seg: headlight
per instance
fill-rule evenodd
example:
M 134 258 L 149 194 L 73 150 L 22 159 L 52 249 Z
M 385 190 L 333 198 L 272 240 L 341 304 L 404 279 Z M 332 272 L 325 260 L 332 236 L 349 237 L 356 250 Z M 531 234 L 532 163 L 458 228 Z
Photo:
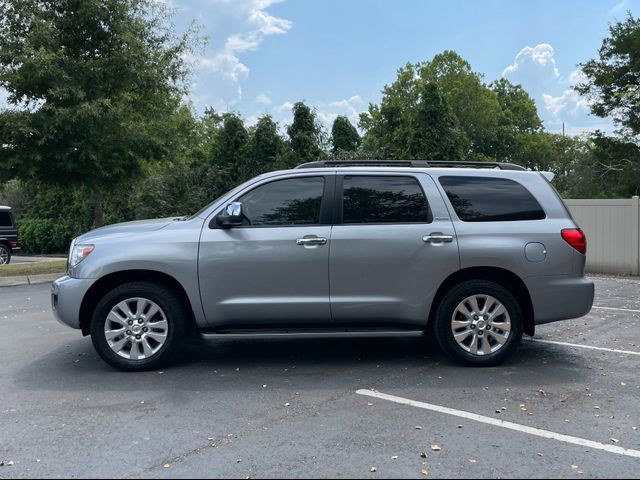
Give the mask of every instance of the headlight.
M 74 267 L 79 264 L 92 253 L 94 249 L 94 245 L 82 244 L 77 244 L 79 245 L 72 244 L 70 251 L 69 262 L 69 267 Z

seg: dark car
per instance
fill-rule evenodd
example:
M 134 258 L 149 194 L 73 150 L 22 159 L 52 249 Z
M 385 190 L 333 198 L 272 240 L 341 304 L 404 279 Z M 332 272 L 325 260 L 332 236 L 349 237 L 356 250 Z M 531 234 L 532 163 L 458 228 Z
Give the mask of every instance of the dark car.
M 18 242 L 18 234 L 16 225 L 12 213 L 11 208 L 6 206 L 0 206 L 0 265 L 11 263 L 10 262 L 13 253 L 20 250 Z

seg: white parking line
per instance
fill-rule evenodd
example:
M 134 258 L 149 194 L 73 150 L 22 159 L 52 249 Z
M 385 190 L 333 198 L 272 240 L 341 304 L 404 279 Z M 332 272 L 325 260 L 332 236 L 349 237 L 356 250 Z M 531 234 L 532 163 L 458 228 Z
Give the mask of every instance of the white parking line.
M 593 350 L 614 353 L 632 355 L 640 356 L 640 352 L 632 351 L 620 350 L 591 346 L 587 345 L 577 344 L 562 342 L 533 338 L 526 338 L 527 341 L 539 343 L 571 347 Z
M 619 311 L 623 311 L 627 312 L 640 313 L 640 310 L 638 310 L 623 308 L 606 307 L 598 306 L 594 306 L 591 308 L 596 309 L 606 310 Z
M 589 440 L 557 433 L 488 417 L 446 407 L 425 403 L 372 391 L 363 389 L 356 391 L 357 394 L 389 401 L 392 402 L 445 414 L 503 428 L 544 438 L 551 439 L 575 445 L 604 451 L 629 457 L 640 458 L 640 451 L 620 447 L 596 442 Z

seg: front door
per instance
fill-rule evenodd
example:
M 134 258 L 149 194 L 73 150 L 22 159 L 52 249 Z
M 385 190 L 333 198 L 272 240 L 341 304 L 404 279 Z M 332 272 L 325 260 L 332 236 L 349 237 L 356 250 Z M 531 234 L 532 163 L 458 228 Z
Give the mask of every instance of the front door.
M 281 327 L 301 328 L 331 322 L 328 269 L 331 234 L 331 205 L 334 193 L 335 175 L 316 175 L 267 180 L 241 193 L 231 201 L 241 202 L 246 220 L 242 226 L 231 228 L 220 228 L 214 222 L 204 227 L 201 238 L 199 257 L 199 273 L 201 297 L 207 320 L 211 327 L 230 329 L 242 328 Z
M 336 182 L 338 217 L 332 233 L 330 261 L 331 304 L 334 321 L 346 326 L 353 325 L 361 328 L 386 326 L 423 327 L 427 321 L 431 302 L 438 288 L 448 276 L 459 269 L 459 257 L 454 228 L 443 199 L 431 177 L 425 173 L 407 174 L 351 174 L 339 175 Z

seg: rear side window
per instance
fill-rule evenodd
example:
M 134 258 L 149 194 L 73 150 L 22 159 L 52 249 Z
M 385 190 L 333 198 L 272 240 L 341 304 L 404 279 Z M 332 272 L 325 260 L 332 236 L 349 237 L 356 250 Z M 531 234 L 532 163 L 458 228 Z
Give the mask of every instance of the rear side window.
M 13 225 L 11 216 L 9 212 L 0 212 L 0 227 L 12 227 Z
M 539 220 L 547 217 L 539 203 L 523 185 L 510 179 L 485 177 L 443 176 L 439 180 L 455 210 L 458 217 L 465 222 L 518 221 L 529 220 Z
M 385 223 L 430 223 L 431 219 L 427 199 L 416 177 L 402 176 L 345 176 L 343 183 L 343 224 Z
M 254 226 L 275 226 L 314 225 L 320 223 L 321 207 L 324 189 L 324 177 L 302 177 L 275 181 L 256 188 L 243 196 L 239 200 L 243 205 L 243 212 L 247 219 L 247 225 Z

